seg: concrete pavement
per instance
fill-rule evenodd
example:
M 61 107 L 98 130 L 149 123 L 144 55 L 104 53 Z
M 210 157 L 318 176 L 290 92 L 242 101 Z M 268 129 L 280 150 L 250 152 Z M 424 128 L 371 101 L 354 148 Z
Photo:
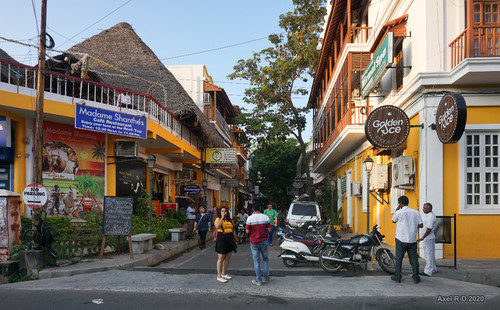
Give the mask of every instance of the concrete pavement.
M 171 258 L 197 246 L 198 240 L 185 240 L 178 242 L 165 241 L 161 244 L 166 248 L 159 251 L 155 249 L 145 254 L 135 254 L 133 260 L 131 260 L 128 253 L 123 253 L 119 255 L 115 255 L 105 256 L 102 261 L 97 258 L 89 259 L 83 259 L 80 263 L 63 267 L 51 267 L 42 269 L 39 274 L 40 279 L 63 277 L 113 270 L 128 269 L 136 267 L 148 267 L 155 266 L 166 260 Z M 430 280 L 434 278 L 445 278 L 500 287 L 500 259 L 457 259 L 458 264 L 457 269 L 442 267 L 438 267 L 439 271 Z M 324 273 L 318 264 L 307 266 L 302 272 L 285 267 L 281 265 L 272 266 L 272 272 L 282 270 L 278 274 L 282 275 L 287 274 L 293 274 L 297 275 L 311 272 L 316 275 Z M 366 275 L 369 275 L 369 271 L 374 271 L 374 274 L 384 274 L 376 272 L 381 270 L 376 262 L 368 264 Z M 453 266 L 453 259 L 436 260 L 438 266 L 442 265 Z M 406 258 L 403 263 L 403 270 L 412 270 Z M 211 233 L 209 233 L 207 246 L 211 246 Z M 422 270 L 426 260 L 420 259 L 421 269 Z M 273 249 L 276 253 L 269 255 L 274 255 L 280 251 L 276 245 Z M 209 264 L 209 268 L 215 269 L 215 267 Z M 247 264 L 251 267 L 251 262 Z M 246 259 L 251 260 L 248 256 Z

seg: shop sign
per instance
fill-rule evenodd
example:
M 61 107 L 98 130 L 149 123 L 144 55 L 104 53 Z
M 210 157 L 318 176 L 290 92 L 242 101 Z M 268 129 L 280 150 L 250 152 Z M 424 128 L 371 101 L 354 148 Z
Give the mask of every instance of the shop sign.
M 365 133 L 368 140 L 371 144 L 378 148 L 385 149 L 392 149 L 397 147 L 404 143 L 409 135 L 410 127 L 410 122 L 408 117 L 404 111 L 394 106 L 386 105 L 387 106 L 382 106 L 372 111 L 367 118 L 365 125 Z
M 147 122 L 146 118 L 110 111 L 87 106 L 76 105 L 75 126 L 76 128 L 107 133 L 131 137 L 138 138 L 146 138 L 147 134 Z
M 188 195 L 196 195 L 201 193 L 201 188 L 197 185 L 186 185 L 184 188 L 184 193 Z
M 236 148 L 206 148 L 206 158 L 205 162 L 207 168 L 236 168 L 237 160 L 237 155 Z
M 11 125 L 10 118 L 5 116 L 0 116 L 0 147 L 11 147 Z
M 438 106 L 436 116 L 436 129 L 439 140 L 443 143 L 455 143 L 459 141 L 464 131 L 467 119 L 467 109 L 465 101 L 462 95 L 457 93 L 452 93 L 444 95 Z
M 373 56 L 371 61 L 361 76 L 361 98 L 365 98 L 367 95 L 378 82 L 382 77 L 394 60 L 393 54 L 393 50 L 394 34 L 391 32 L 389 32 L 384 40 L 380 45 L 380 46 Z
M 295 180 L 295 182 L 304 184 L 305 183 L 306 183 L 307 178 L 305 177 L 296 177 Z
M 239 180 L 237 179 L 226 179 L 225 182 L 225 186 L 228 187 L 236 188 L 239 187 Z
M 49 193 L 43 185 L 39 184 L 29 184 L 23 191 L 23 195 L 22 195 L 25 205 L 31 208 L 40 208 L 44 206 L 47 202 L 49 197 Z

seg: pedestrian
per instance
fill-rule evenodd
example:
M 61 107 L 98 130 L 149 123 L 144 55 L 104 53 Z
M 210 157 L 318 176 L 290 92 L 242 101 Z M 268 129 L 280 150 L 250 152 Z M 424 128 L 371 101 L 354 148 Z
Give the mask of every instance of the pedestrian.
M 278 215 L 277 211 L 273 209 L 273 206 L 271 202 L 269 202 L 267 208 L 263 213 L 269 217 L 270 225 L 271 225 L 271 229 L 269 233 L 268 242 L 269 242 L 269 246 L 273 246 L 272 242 L 273 240 L 273 235 L 276 224 L 277 216 Z
M 390 278 L 394 281 L 401 282 L 401 273 L 402 263 L 405 253 L 408 253 L 409 260 L 412 267 L 413 277 L 414 284 L 420 282 L 417 248 L 417 241 L 416 236 L 418 229 L 423 227 L 423 223 L 418 211 L 410 208 L 408 205 L 410 200 L 405 196 L 400 196 L 398 199 L 398 206 L 392 218 L 392 222 L 397 223 L 396 232 L 396 237 L 395 241 L 396 245 L 396 257 L 395 274 Z
M 217 217 L 215 220 L 215 229 L 217 229 L 217 235 L 216 239 L 215 250 L 218 254 L 217 267 L 217 281 L 224 283 L 233 278 L 227 274 L 227 269 L 233 250 L 236 254 L 237 244 L 237 237 L 234 228 L 234 224 L 226 207 L 221 207 L 217 209 Z
M 432 211 L 432 203 L 425 203 L 423 206 L 423 211 L 425 215 L 423 221 L 423 230 L 425 230 L 422 237 L 418 241 L 423 245 L 424 256 L 426 263 L 424 270 L 425 271 L 419 274 L 421 275 L 430 277 L 437 269 L 435 262 L 435 229 L 436 217 Z
M 193 202 L 189 202 L 188 204 L 187 213 L 187 229 L 186 238 L 190 240 L 193 239 L 194 224 L 195 222 L 196 214 L 196 210 L 193 206 Z
M 196 216 L 195 221 L 195 225 L 194 229 L 196 230 L 197 228 L 200 239 L 200 241 L 199 248 L 202 249 L 206 248 L 206 237 L 208 230 L 212 228 L 211 227 L 210 220 L 208 214 L 205 213 L 205 209 L 204 206 L 200 206 L 199 211 L 199 212 Z
M 256 279 L 251 282 L 258 286 L 271 281 L 269 268 L 268 247 L 268 234 L 271 230 L 271 225 L 269 219 L 269 217 L 261 213 L 262 206 L 260 202 L 253 202 L 253 211 L 252 215 L 248 217 L 246 225 L 246 232 L 250 237 L 250 247 L 252 252 L 252 256 L 254 264 L 254 268 L 256 275 Z M 261 274 L 260 261 L 262 255 L 263 267 L 263 271 Z

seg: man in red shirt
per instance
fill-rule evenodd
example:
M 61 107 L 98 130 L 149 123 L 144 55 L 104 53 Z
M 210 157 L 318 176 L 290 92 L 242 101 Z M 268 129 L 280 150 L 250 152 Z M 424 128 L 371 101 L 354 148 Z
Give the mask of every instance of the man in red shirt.
M 250 237 L 250 243 L 254 264 L 254 268 L 256 275 L 256 279 L 251 282 L 258 286 L 271 281 L 269 274 L 268 244 L 268 234 L 271 230 L 271 225 L 269 219 L 269 217 L 261 213 L 262 209 L 262 206 L 260 202 L 253 203 L 253 211 L 252 215 L 248 217 L 246 224 L 246 232 Z M 260 266 L 260 257 L 262 254 L 263 266 L 263 273 L 261 273 Z

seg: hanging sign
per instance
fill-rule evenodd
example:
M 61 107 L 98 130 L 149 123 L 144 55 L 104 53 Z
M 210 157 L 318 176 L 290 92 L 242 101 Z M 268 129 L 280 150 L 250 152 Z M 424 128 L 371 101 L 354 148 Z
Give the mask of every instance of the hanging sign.
M 439 140 L 443 143 L 455 143 L 459 141 L 464 131 L 467 119 L 467 109 L 465 101 L 462 95 L 457 93 L 451 93 L 443 96 L 438 106 L 436 116 L 436 129 Z
M 76 105 L 75 124 L 76 128 L 113 134 L 125 136 L 145 139 L 147 135 L 147 122 L 146 118 L 110 111 L 87 106 Z
M 386 37 L 377 50 L 374 54 L 372 59 L 361 76 L 360 86 L 361 90 L 361 98 L 365 98 L 370 92 L 376 84 L 383 76 L 390 66 L 394 61 L 393 49 L 394 41 L 394 32 L 389 32 Z
M 184 193 L 188 195 L 196 195 L 201 193 L 201 188 L 197 185 L 188 185 L 184 186 Z
M 22 195 L 25 205 L 31 208 L 40 208 L 44 206 L 47 202 L 49 196 L 49 192 L 47 190 L 43 185 L 39 184 L 29 184 L 23 191 L 23 195 Z
M 365 125 L 365 133 L 368 140 L 371 144 L 378 148 L 385 149 L 392 149 L 397 147 L 404 143 L 409 135 L 410 127 L 410 122 L 408 117 L 404 111 L 396 106 L 386 105 L 378 108 L 372 111 L 367 118 Z
M 235 168 L 237 163 L 237 155 L 236 148 L 206 148 L 206 168 Z

